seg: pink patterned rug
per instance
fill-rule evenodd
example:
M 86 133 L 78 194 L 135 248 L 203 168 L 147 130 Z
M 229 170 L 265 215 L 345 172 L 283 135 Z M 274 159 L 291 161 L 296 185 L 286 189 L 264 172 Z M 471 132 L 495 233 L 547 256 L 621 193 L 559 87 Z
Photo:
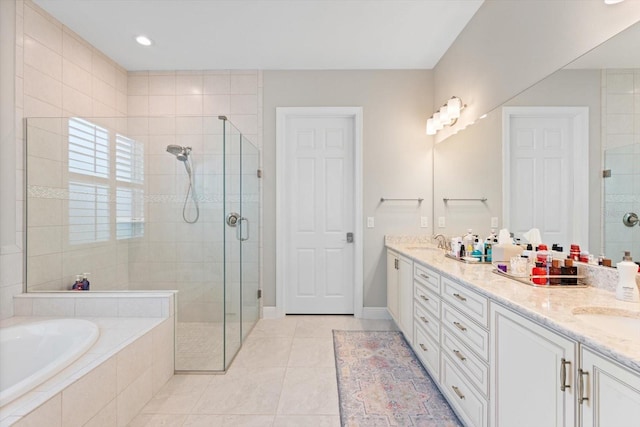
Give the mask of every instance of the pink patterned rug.
M 450 427 L 462 425 L 428 374 L 422 366 L 400 332 L 394 331 L 343 331 L 333 330 L 334 346 L 340 404 L 341 424 L 345 427 L 403 426 L 440 427 Z

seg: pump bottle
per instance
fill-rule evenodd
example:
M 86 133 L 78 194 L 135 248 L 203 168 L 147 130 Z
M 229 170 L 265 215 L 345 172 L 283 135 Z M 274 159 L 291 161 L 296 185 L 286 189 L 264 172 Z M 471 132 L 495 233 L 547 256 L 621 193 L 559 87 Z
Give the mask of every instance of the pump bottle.
M 629 251 L 626 251 L 622 261 L 616 264 L 618 272 L 618 282 L 616 290 L 616 298 L 623 301 L 635 302 L 639 302 L 640 298 L 638 288 L 636 284 L 636 278 L 638 270 L 638 265 L 632 261 L 632 258 Z

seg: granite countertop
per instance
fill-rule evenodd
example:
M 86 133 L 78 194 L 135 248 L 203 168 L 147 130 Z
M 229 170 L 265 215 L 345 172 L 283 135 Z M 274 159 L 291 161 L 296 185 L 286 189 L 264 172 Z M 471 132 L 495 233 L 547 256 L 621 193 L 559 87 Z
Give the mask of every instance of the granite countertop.
M 633 370 L 640 371 L 640 334 L 621 338 L 612 334 L 604 328 L 597 328 L 576 316 L 574 312 L 583 312 L 596 313 L 606 310 L 621 310 L 640 319 L 640 304 L 620 301 L 615 298 L 615 294 L 610 291 L 591 286 L 584 288 L 550 288 L 530 286 L 507 277 L 502 277 L 492 272 L 493 266 L 484 264 L 467 264 L 444 256 L 444 251 L 429 244 L 423 239 L 389 239 L 385 241 L 387 247 L 415 261 L 425 264 L 443 275 L 456 280 L 512 310 L 608 356 Z

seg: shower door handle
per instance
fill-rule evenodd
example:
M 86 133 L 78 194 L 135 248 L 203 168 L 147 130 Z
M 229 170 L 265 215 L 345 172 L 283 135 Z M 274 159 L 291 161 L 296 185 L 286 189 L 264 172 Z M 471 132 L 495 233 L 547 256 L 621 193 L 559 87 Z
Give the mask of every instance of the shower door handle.
M 249 240 L 250 236 L 250 225 L 249 220 L 245 217 L 240 217 L 237 222 L 240 226 L 236 228 L 236 236 L 239 241 L 245 241 Z M 246 237 L 243 237 L 245 227 L 246 229 Z

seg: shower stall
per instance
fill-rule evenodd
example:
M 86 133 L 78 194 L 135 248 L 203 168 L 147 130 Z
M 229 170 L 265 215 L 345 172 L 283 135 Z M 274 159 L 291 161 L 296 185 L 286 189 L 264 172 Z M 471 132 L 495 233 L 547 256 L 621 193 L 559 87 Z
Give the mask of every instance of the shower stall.
M 260 152 L 225 116 L 216 117 L 30 118 L 26 119 L 26 292 L 57 292 L 70 290 L 77 275 L 87 273 L 92 292 L 177 290 L 175 371 L 225 371 L 260 315 Z

